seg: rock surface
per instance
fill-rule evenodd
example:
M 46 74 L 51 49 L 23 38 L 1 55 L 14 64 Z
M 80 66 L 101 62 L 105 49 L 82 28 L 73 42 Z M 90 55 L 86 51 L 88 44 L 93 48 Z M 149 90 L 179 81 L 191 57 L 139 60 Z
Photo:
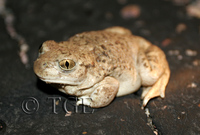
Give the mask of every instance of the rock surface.
M 0 134 L 13 134 L 30 135 L 41 134 L 45 135 L 50 134 L 67 134 L 78 135 L 83 134 L 106 135 L 115 134 L 146 135 L 161 134 L 165 135 L 172 134 L 195 135 L 200 133 L 200 67 L 200 23 L 199 19 L 189 17 L 185 12 L 185 6 L 175 6 L 172 2 L 163 0 L 155 0 L 147 1 L 143 0 L 127 1 L 108 1 L 104 0 L 98 1 L 82 0 L 61 0 L 57 1 L 51 0 L 46 1 L 24 0 L 17 1 L 7 0 L 6 6 L 11 11 L 15 17 L 14 26 L 17 32 L 25 38 L 29 48 L 28 54 L 29 58 L 29 68 L 25 67 L 21 62 L 18 54 L 19 50 L 18 43 L 8 35 L 3 17 L 0 17 L 0 66 L 1 73 L 0 80 Z M 49 40 L 62 41 L 79 32 L 102 29 L 117 25 L 122 26 L 131 30 L 135 35 L 139 35 L 149 40 L 163 49 L 166 54 L 171 70 L 171 77 L 166 90 L 166 98 L 162 99 L 158 98 L 151 100 L 147 106 L 150 115 L 145 115 L 145 110 L 141 110 L 140 92 L 117 98 L 108 107 L 93 110 L 86 107 L 85 114 L 81 105 L 76 111 L 74 106 L 75 100 L 59 92 L 53 88 L 37 79 L 32 68 L 33 62 L 37 57 L 38 49 L 42 42 Z M 123 19 L 120 13 L 121 9 L 130 4 L 137 4 L 140 8 L 140 15 L 136 18 Z M 176 33 L 176 26 L 181 23 L 186 24 L 186 29 L 180 33 Z M 187 49 L 194 50 L 198 53 L 194 56 L 185 55 Z M 178 54 L 174 55 L 170 55 L 169 50 L 178 50 Z M 162 42 L 166 39 L 170 39 L 170 41 L 162 47 Z M 52 105 L 55 98 L 55 107 Z M 65 111 L 71 111 L 67 115 Z M 28 110 L 25 108 L 27 104 Z

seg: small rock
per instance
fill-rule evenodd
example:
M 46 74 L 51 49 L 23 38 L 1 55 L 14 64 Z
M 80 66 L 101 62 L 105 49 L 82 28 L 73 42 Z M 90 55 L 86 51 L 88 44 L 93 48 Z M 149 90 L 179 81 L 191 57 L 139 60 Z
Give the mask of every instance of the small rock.
M 161 108 L 163 110 L 165 110 L 167 107 L 167 105 L 166 105 Z
M 162 41 L 161 45 L 164 47 L 168 46 L 172 41 L 170 38 L 166 38 L 166 39 Z
M 87 134 L 87 132 L 82 132 L 83 135 Z
M 137 5 L 128 5 L 124 7 L 123 7 L 120 12 L 121 12 L 121 14 L 122 18 L 126 19 L 135 18 L 139 17 L 140 15 L 141 10 L 139 6 Z
M 187 56 L 196 56 L 197 55 L 197 51 L 189 49 L 188 48 L 185 52 Z
M 186 7 L 187 14 L 190 16 L 200 18 L 200 0 L 196 0 L 196 1 Z
M 180 51 L 179 53 L 179 50 L 169 50 L 168 53 L 170 56 L 177 55 L 175 56 L 179 55 Z
M 65 115 L 65 117 L 71 116 L 72 112 L 70 111 L 68 111 Z
M 191 84 L 187 85 L 187 88 L 196 88 L 197 86 L 197 84 L 193 82 Z
M 126 121 L 124 119 L 120 119 L 122 121 Z
M 187 29 L 187 26 L 185 24 L 181 23 L 177 25 L 176 28 L 176 33 L 180 34 L 181 33 Z
M 148 118 L 150 115 L 150 113 L 148 108 L 145 108 L 145 113 L 147 116 Z
M 200 60 L 197 59 L 192 62 L 194 66 L 196 66 L 200 65 Z
M 177 56 L 178 61 L 179 60 L 182 60 L 183 58 L 184 57 L 180 54 L 179 50 L 169 50 L 168 53 L 170 56 Z
M 59 105 L 59 100 L 57 100 L 55 104 L 58 105 Z
M 178 60 L 182 60 L 183 58 L 183 56 L 182 55 L 178 55 L 177 58 Z

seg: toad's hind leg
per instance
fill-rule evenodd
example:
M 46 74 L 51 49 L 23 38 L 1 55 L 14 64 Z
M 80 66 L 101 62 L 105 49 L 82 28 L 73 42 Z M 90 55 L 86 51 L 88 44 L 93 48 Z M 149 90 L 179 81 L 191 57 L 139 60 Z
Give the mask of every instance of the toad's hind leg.
M 163 51 L 156 46 L 152 45 L 148 42 L 143 42 L 145 43 L 144 48 L 141 43 L 140 41 L 140 48 L 138 60 L 140 75 L 142 79 L 142 85 L 144 89 L 143 90 L 141 98 L 143 99 L 143 107 L 145 107 L 150 99 L 154 98 L 159 96 L 163 98 L 165 97 L 165 89 L 169 80 L 170 74 L 170 72 L 168 64 Z

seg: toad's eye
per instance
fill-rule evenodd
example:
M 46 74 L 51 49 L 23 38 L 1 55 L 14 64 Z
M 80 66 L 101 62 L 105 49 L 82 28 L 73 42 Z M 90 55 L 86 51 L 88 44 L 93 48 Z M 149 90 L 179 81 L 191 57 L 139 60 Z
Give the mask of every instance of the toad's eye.
M 72 70 L 75 66 L 76 65 L 74 61 L 69 59 L 63 59 L 65 60 L 61 60 L 59 63 L 60 68 L 63 70 Z

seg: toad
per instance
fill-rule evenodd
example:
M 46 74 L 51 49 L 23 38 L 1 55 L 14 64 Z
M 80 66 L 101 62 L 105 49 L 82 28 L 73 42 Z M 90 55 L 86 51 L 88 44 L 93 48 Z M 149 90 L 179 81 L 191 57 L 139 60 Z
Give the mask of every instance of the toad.
M 80 99 L 77 103 L 77 105 L 81 104 L 96 108 L 104 107 L 110 104 L 115 97 L 123 96 L 135 92 L 142 86 L 143 90 L 141 96 L 143 100 L 142 106 L 145 107 L 150 99 L 159 96 L 163 98 L 165 97 L 165 90 L 169 80 L 170 74 L 170 70 L 164 52 L 159 48 L 143 38 L 132 34 L 128 29 L 116 26 L 117 27 L 112 27 L 102 30 L 79 33 L 70 38 L 66 41 L 60 42 L 56 42 L 52 40 L 43 43 L 39 51 L 39 55 L 37 59 L 34 63 L 34 72 L 41 80 L 52 85 L 62 92 L 66 93 L 66 94 L 78 97 Z

